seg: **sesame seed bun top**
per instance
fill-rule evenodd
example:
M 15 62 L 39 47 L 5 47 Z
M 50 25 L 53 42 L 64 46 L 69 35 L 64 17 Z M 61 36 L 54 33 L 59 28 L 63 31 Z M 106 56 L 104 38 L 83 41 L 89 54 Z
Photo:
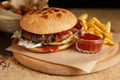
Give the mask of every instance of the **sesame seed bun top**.
M 77 19 L 75 15 L 71 12 L 65 9 L 61 8 L 49 7 L 51 8 L 46 8 L 42 10 L 32 11 L 31 11 L 27 13 L 21 18 L 20 23 L 21 27 L 25 30 L 32 33 L 37 34 L 49 34 L 61 32 L 66 30 L 70 29 L 76 25 L 77 21 Z

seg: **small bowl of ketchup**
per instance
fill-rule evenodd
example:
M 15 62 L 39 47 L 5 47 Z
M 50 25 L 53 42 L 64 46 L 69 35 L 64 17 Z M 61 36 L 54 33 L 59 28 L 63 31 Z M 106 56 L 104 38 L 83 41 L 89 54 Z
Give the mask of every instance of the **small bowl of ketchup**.
M 101 33 L 98 34 L 101 36 L 99 36 L 94 33 L 88 33 L 84 31 L 78 31 L 80 32 L 76 32 L 75 35 L 75 41 L 76 39 L 75 45 L 77 50 L 83 53 L 85 53 L 92 54 L 100 51 L 102 47 L 105 36 Z

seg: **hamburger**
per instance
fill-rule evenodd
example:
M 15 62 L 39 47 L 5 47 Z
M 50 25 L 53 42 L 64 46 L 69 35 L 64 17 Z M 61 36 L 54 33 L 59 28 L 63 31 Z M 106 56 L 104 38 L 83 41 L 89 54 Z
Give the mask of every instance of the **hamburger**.
M 16 44 L 24 48 L 33 52 L 39 52 L 37 53 L 46 52 L 53 52 L 63 50 L 71 46 L 74 42 L 74 33 L 73 29 L 76 25 L 77 23 L 77 19 L 75 15 L 71 12 L 65 9 L 61 8 L 49 7 L 51 8 L 46 8 L 42 10 L 31 11 L 27 13 L 24 15 L 23 16 L 20 21 L 21 30 L 15 32 L 12 37 L 15 38 L 13 42 L 13 44 Z

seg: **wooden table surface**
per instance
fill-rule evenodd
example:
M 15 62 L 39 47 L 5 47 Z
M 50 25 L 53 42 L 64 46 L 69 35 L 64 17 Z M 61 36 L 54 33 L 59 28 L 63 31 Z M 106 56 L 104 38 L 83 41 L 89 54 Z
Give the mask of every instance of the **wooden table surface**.
M 0 37 L 1 35 L 0 42 L 0 80 L 120 80 L 120 63 L 118 63 L 118 64 L 103 71 L 98 72 L 90 74 L 77 76 L 59 76 L 51 75 L 35 71 L 27 68 L 17 62 L 13 56 L 12 53 L 5 50 L 9 45 L 10 47 L 11 41 L 12 41 L 10 37 L 11 35 L 12 34 L 4 33 L 0 32 Z M 112 32 L 120 34 L 120 9 L 67 9 L 69 10 L 76 14 L 77 17 L 81 15 L 83 13 L 87 12 L 89 15 L 89 17 L 93 17 L 94 16 L 101 20 L 104 23 L 108 22 L 106 21 L 111 21 L 112 25 Z

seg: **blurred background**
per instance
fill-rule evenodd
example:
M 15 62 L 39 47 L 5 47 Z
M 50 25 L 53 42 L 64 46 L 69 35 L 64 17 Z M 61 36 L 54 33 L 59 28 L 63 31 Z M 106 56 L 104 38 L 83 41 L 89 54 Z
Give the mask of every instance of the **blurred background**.
M 120 1 L 118 0 L 49 0 L 49 4 L 48 2 L 49 6 L 56 7 L 70 8 L 120 8 Z M 5 0 L 0 0 L 0 1 L 4 1 Z
M 52 6 L 60 7 L 71 8 L 75 8 L 73 7 L 78 8 L 120 8 L 120 1 L 118 0 L 49 0 L 49 5 Z

